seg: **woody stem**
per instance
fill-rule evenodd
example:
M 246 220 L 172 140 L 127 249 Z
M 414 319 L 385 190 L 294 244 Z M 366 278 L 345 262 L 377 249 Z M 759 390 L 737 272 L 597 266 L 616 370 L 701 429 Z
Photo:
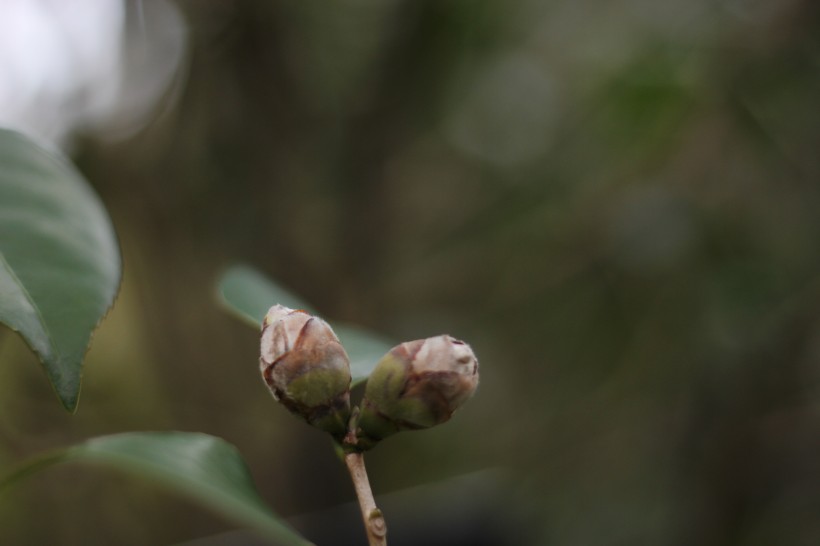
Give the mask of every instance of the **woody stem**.
M 369 543 L 369 546 L 386 546 L 386 522 L 381 512 L 376 506 L 369 482 L 362 453 L 352 452 L 345 455 L 345 463 L 350 473 L 358 499 Z

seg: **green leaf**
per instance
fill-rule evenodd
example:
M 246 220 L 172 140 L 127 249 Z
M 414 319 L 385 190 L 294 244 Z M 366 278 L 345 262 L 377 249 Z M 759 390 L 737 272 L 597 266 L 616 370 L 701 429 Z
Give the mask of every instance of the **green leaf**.
M 106 466 L 128 473 L 138 478 L 148 478 L 172 490 L 183 494 L 240 524 L 254 529 L 281 545 L 307 545 L 311 544 L 269 509 L 256 490 L 246 465 L 235 447 L 220 439 L 206 434 L 179 432 L 134 432 L 94 438 L 82 443 L 27 461 L 13 473 L 0 481 L 0 491 L 25 477 L 58 463 L 74 461 Z
M 247 266 L 234 266 L 224 273 L 218 283 L 218 294 L 220 303 L 230 312 L 258 330 L 261 326 L 261 322 L 270 307 L 278 303 L 296 309 L 305 309 L 313 314 L 317 314 L 312 307 L 256 270 Z M 393 344 L 381 337 L 363 328 L 347 324 L 328 321 L 340 339 L 351 361 L 351 372 L 354 384 L 365 380 L 372 371 L 379 359 L 391 349 Z
M 277 284 L 270 280 L 258 271 L 248 266 L 238 265 L 230 268 L 222 275 L 217 285 L 219 300 L 225 309 L 255 328 L 261 328 L 261 323 L 270 307 L 277 303 L 293 309 L 303 309 L 315 315 L 315 312 L 308 304 Z
M 359 327 L 346 324 L 330 323 L 334 329 L 350 359 L 352 381 L 354 385 L 366 380 L 372 372 L 378 362 L 394 345 L 370 331 Z
M 118 246 L 109 217 L 99 199 L 79 173 L 63 157 L 42 148 L 18 133 L 0 129 L 0 321 L 19 333 L 36 353 L 44 366 L 49 379 L 63 405 L 71 412 L 76 408 L 80 389 L 82 363 L 92 333 L 113 302 L 120 282 L 121 264 Z

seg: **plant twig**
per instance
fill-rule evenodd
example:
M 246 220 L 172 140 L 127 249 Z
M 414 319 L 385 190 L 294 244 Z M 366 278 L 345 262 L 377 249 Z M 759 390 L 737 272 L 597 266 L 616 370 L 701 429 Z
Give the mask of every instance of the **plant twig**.
M 346 453 L 344 459 L 351 476 L 358 499 L 369 543 L 369 546 L 387 546 L 386 535 L 387 529 L 383 514 L 376 506 L 368 478 L 362 453 L 356 452 Z

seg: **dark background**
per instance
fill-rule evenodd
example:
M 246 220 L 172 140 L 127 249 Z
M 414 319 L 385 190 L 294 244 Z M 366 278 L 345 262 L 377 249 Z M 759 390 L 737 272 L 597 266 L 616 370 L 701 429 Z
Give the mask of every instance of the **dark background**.
M 491 544 L 584 545 L 820 545 L 820 9 L 810 0 L 663 1 L 393 0 L 229 2 L 179 1 L 188 32 L 187 50 L 175 80 L 143 130 L 124 140 L 89 131 L 75 134 L 73 157 L 109 209 L 123 249 L 125 272 L 120 297 L 91 344 L 78 414 L 65 414 L 24 344 L 6 330 L 0 334 L 0 463 L 10 463 L 36 452 L 98 435 L 129 430 L 190 430 L 219 435 L 240 448 L 265 499 L 323 545 L 363 541 L 358 514 L 334 519 L 336 505 L 353 501 L 353 489 L 324 436 L 290 416 L 272 400 L 257 373 L 258 334 L 217 308 L 213 284 L 225 266 L 249 262 L 315 305 L 327 318 L 359 323 L 400 342 L 447 332 L 471 343 L 481 362 L 481 385 L 476 396 L 446 426 L 392 437 L 368 456 L 369 474 L 397 544 Z M 219 534 L 218 544 L 247 543 L 227 521 L 155 486 L 98 469 L 67 467 L 46 472 L 0 499 L 0 542 L 7 544 L 166 544 Z

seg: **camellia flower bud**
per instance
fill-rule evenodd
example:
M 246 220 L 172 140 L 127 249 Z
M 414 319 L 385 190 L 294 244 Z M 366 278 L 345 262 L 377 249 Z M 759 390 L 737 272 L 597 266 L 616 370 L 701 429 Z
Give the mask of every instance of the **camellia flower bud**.
M 301 310 L 295 310 L 279 305 L 271 307 L 264 319 L 262 327 L 260 367 L 263 378 L 275 398 L 293 413 L 302 417 L 312 425 L 324 430 L 340 440 L 345 435 L 350 414 L 349 392 L 351 379 L 349 359 L 338 338 L 326 322 Z
M 478 362 L 470 346 L 445 334 L 435 337 L 403 343 L 395 347 L 380 360 L 368 380 L 357 425 L 358 449 L 368 449 L 380 440 L 399 431 L 428 428 L 449 420 L 455 410 L 471 397 L 478 384 Z

